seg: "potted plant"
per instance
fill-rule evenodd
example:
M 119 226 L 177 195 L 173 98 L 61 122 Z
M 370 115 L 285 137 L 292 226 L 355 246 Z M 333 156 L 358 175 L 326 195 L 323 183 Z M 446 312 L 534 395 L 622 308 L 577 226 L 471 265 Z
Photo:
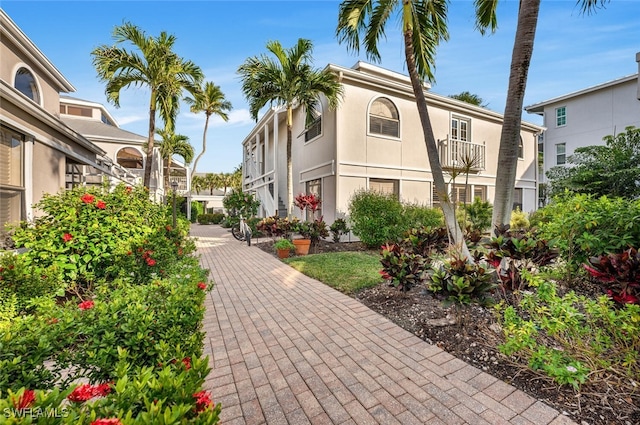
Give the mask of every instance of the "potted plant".
M 309 251 L 310 248 L 315 248 L 315 247 L 321 238 L 325 238 L 329 236 L 328 228 L 322 217 L 321 217 L 311 222 L 298 222 L 294 227 L 295 232 L 301 235 L 302 239 L 294 239 L 293 241 L 296 246 L 296 253 L 299 255 L 306 255 Z
M 277 254 L 280 259 L 288 258 L 291 250 L 296 248 L 295 246 L 289 239 L 283 238 L 275 242 L 274 247 L 276 250 Z

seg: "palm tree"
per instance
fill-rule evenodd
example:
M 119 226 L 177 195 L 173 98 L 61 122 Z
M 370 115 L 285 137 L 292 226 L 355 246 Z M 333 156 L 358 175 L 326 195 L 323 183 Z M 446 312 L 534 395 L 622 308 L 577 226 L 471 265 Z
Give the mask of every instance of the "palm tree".
M 540 0 L 520 0 L 517 26 L 511 62 L 509 82 L 499 149 L 492 222 L 493 228 L 510 222 L 517 167 L 523 104 L 529 66 L 533 52 L 534 42 L 540 4 Z M 610 0 L 578 0 L 577 4 L 581 6 L 581 12 L 589 14 L 605 4 Z
M 306 115 L 306 125 L 310 125 L 314 119 L 315 107 L 320 100 L 321 95 L 325 95 L 330 109 L 334 109 L 338 106 L 343 90 L 335 75 L 328 70 L 314 70 L 311 65 L 312 41 L 300 38 L 295 46 L 285 50 L 278 41 L 271 41 L 267 43 L 266 48 L 276 59 L 264 55 L 249 58 L 239 67 L 238 72 L 242 78 L 242 91 L 249 103 L 251 116 L 257 121 L 259 111 L 266 105 L 284 106 L 286 110 L 287 140 L 286 150 L 287 172 L 287 203 L 288 215 L 291 216 L 293 211 L 293 177 L 291 156 L 292 140 L 293 110 L 295 106 L 303 107 Z
M 207 173 L 204 177 L 204 183 L 205 181 L 204 187 L 210 190 L 210 195 L 213 195 L 213 191 L 217 188 L 219 187 L 219 180 L 216 174 L 211 173 Z
M 204 112 L 206 116 L 202 142 L 202 151 L 196 158 L 191 173 L 192 179 L 195 173 L 197 165 L 200 159 L 204 154 L 206 150 L 206 138 L 210 117 L 215 114 L 222 118 L 226 122 L 229 118 L 226 112 L 232 109 L 231 103 L 225 99 L 225 95 L 221 91 L 220 87 L 211 82 L 206 82 L 199 93 L 195 98 L 186 97 L 185 102 L 191 106 L 190 109 L 192 113 Z
M 194 155 L 194 151 L 193 147 L 189 142 L 189 138 L 186 136 L 173 133 L 173 131 L 163 128 L 164 129 L 159 129 L 155 132 L 163 139 L 159 143 L 159 151 L 164 163 L 165 189 L 169 187 L 170 167 L 170 163 L 174 155 L 177 155 L 183 158 L 186 164 L 190 163 Z
M 192 177 L 191 182 L 191 186 L 192 192 L 196 193 L 194 194 L 199 194 L 200 191 L 206 187 L 206 183 L 204 177 L 204 176 L 197 175 Z
M 346 0 L 340 3 L 337 34 L 340 43 L 345 42 L 349 50 L 358 52 L 362 43 L 369 59 L 379 62 L 381 58 L 378 48 L 378 40 L 385 35 L 385 26 L 390 17 L 399 14 L 404 43 L 406 64 L 415 97 L 424 136 L 430 167 L 434 180 L 435 191 L 439 194 L 446 224 L 453 243 L 460 248 L 462 255 L 469 259 L 471 258 L 455 215 L 455 208 L 448 197 L 437 145 L 428 112 L 423 83 L 425 79 L 434 80 L 432 70 L 435 65 L 436 48 L 440 41 L 448 40 L 448 31 L 446 23 L 448 6 L 448 0 Z M 496 28 L 495 0 L 476 0 L 476 24 L 481 31 L 490 26 L 492 30 Z
M 96 48 L 91 52 L 93 64 L 97 71 L 100 80 L 106 82 L 105 91 L 108 101 L 113 103 L 116 107 L 120 107 L 120 92 L 122 88 L 146 86 L 150 90 L 147 158 L 143 184 L 148 188 L 150 184 L 153 156 L 156 112 L 158 112 L 167 129 L 173 130 L 179 107 L 179 101 L 184 89 L 194 96 L 198 93 L 203 76 L 201 69 L 192 62 L 184 60 L 171 50 L 177 38 L 162 31 L 158 37 L 147 36 L 146 33 L 131 23 L 127 22 L 120 26 L 116 26 L 113 33 L 115 45 L 111 46 L 103 45 Z M 127 41 L 139 51 L 131 51 L 119 46 Z

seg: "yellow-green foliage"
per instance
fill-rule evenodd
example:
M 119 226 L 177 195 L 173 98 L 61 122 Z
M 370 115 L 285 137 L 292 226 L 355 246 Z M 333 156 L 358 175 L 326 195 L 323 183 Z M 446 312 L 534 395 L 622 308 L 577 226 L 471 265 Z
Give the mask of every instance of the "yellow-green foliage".
M 511 229 L 528 229 L 530 225 L 527 213 L 523 212 L 518 208 L 512 212 L 510 221 L 510 225 Z

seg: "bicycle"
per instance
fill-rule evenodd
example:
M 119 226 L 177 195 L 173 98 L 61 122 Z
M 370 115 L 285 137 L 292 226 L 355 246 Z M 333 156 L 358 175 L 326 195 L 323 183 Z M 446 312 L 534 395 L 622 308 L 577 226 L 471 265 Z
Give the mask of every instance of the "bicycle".
M 248 246 L 251 246 L 251 241 L 252 233 L 251 229 L 242 215 L 240 215 L 240 222 L 232 226 L 231 232 L 235 239 L 242 241 L 246 241 Z

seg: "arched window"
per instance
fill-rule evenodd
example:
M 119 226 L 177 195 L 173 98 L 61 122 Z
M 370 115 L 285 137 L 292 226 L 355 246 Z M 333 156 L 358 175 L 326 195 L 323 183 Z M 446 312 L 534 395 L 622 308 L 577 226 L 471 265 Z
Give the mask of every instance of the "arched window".
M 35 102 L 39 104 L 40 102 L 40 97 L 37 86 L 36 81 L 33 75 L 27 68 L 21 67 L 16 73 L 14 85 L 16 89 Z
M 131 169 L 143 169 L 143 158 L 141 153 L 136 148 L 130 147 L 126 147 L 119 150 L 116 157 L 117 163 L 123 167 Z
M 312 112 L 314 119 L 311 124 L 308 125 L 305 131 L 305 143 L 321 135 L 322 131 L 322 108 L 320 104 L 317 104 L 314 108 Z
M 393 137 L 399 137 L 399 116 L 398 111 L 393 102 L 386 98 L 378 98 L 371 104 L 369 114 L 369 132 L 372 134 L 376 134 Z

